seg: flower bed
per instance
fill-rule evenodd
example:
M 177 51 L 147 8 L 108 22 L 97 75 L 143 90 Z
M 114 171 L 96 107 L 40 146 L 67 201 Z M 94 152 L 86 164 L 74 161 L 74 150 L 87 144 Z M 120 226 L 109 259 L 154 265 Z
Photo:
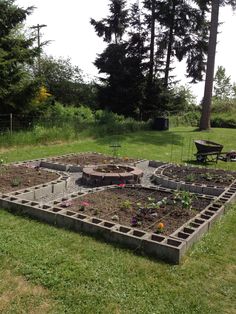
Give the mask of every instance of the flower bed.
M 79 212 L 83 214 L 114 222 L 119 224 L 149 232 L 161 233 L 167 235 L 172 233 L 200 211 L 210 204 L 211 200 L 206 198 L 199 197 L 187 192 L 181 192 L 173 193 L 140 187 L 133 188 L 126 187 L 122 188 L 116 188 L 108 189 L 94 193 L 90 193 L 84 196 L 74 199 L 65 201 L 59 204 L 60 207 L 68 208 L 70 211 Z

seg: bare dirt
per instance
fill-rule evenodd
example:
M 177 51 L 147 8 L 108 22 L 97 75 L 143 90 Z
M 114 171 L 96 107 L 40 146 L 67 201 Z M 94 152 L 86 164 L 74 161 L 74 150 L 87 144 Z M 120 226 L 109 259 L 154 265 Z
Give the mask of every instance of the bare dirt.
M 22 166 L 8 165 L 0 165 L 0 193 L 7 193 L 18 190 L 34 186 L 52 181 L 58 179 L 59 175 L 55 173 L 44 170 L 37 167 L 34 168 Z
M 219 187 L 226 187 L 230 185 L 236 178 L 236 172 L 226 171 L 227 170 L 213 169 L 205 168 L 191 167 L 172 165 L 164 170 L 163 173 L 166 176 L 172 179 L 176 179 L 189 183 L 196 183 L 208 185 L 211 185 Z
M 59 158 L 53 158 L 52 161 L 59 162 L 63 164 L 79 165 L 83 167 L 84 166 L 88 165 L 109 164 L 131 164 L 137 162 L 138 160 L 126 157 L 122 158 L 107 156 L 101 154 L 91 153 L 82 153 L 77 155 L 67 156 Z
M 182 202 L 184 198 L 184 193 L 182 196 L 160 191 L 141 188 L 124 188 L 116 188 L 98 192 L 81 197 L 71 201 L 64 201 L 60 206 L 68 208 L 70 210 L 91 216 L 93 216 L 124 225 L 130 227 L 134 227 L 146 231 L 160 233 L 167 235 L 172 233 L 209 204 L 210 200 L 194 196 L 192 196 L 187 191 L 190 201 L 186 209 Z M 163 230 L 159 230 L 158 225 L 161 222 L 164 226 Z

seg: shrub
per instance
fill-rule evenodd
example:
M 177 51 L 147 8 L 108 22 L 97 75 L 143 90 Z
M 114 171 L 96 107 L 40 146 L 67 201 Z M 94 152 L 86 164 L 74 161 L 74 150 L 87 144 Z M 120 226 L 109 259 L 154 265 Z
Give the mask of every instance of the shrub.
M 184 114 L 180 115 L 170 116 L 170 123 L 171 127 L 184 126 L 192 126 L 197 127 L 199 123 L 200 119 L 200 112 L 195 110 L 195 111 L 188 112 Z

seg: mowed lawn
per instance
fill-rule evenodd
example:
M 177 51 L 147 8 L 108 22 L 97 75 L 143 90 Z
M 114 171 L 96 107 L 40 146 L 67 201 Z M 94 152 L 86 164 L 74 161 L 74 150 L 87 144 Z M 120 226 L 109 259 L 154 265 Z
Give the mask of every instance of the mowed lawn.
M 236 313 L 236 208 L 234 204 L 226 214 L 201 241 L 188 252 L 181 265 L 171 265 L 142 256 L 138 256 L 133 251 L 109 244 L 85 235 L 74 233 L 9 213 L 5 209 L 0 209 L 0 313 L 162 313 L 200 313 Z M 185 163 L 194 160 L 194 139 L 207 139 L 224 144 L 224 151 L 236 149 L 236 130 L 226 129 L 215 129 L 210 132 L 196 132 L 191 128 L 176 128 L 166 132 L 158 132 L 150 131 L 133 133 L 120 136 L 109 136 L 101 138 L 80 136 L 76 142 L 23 147 L 1 148 L 0 156 L 8 162 L 83 151 L 96 151 L 111 154 L 110 144 L 117 141 L 121 144 L 120 155 L 133 157 Z M 221 162 L 209 166 L 236 170 L 236 163 Z

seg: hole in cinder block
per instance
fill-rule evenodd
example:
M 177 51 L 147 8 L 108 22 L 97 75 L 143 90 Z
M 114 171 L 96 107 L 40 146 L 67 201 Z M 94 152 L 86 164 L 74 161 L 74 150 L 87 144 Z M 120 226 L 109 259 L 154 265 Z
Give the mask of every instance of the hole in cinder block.
M 70 211 L 66 211 L 66 213 L 65 214 L 69 216 L 71 216 L 75 215 L 75 213 Z
M 168 243 L 169 245 L 177 247 L 181 245 L 183 243 L 172 239 L 168 239 L 167 241 L 167 245 Z
M 208 208 L 210 209 L 208 210 L 210 210 L 215 212 L 219 210 L 219 208 L 217 207 L 212 206 Z
M 63 201 L 67 201 L 69 199 L 67 198 L 63 198 L 61 199 L 62 203 Z
M 42 209 L 47 209 L 51 208 L 51 206 L 45 205 L 44 206 L 43 204 Z
M 182 232 L 178 232 L 177 236 L 182 239 L 187 239 L 190 235 L 191 234 L 187 234 Z
M 145 235 L 146 233 L 138 230 L 134 230 L 133 233 L 134 236 L 141 237 Z
M 1 198 L 3 199 L 8 198 L 8 195 L 2 195 Z
M 80 214 L 76 214 L 76 216 L 75 217 L 79 219 L 83 219 L 82 220 L 86 218 L 87 216 Z
M 18 199 L 14 197 L 10 197 L 10 201 L 14 201 Z
M 219 208 L 223 205 L 218 203 L 213 203 L 213 206 Z
M 21 202 L 22 204 L 26 204 L 30 202 L 26 200 L 22 200 Z
M 121 226 L 120 226 L 119 231 L 123 233 L 127 233 L 132 229 L 128 228 L 125 227 Z
M 31 202 L 30 205 L 33 206 L 39 205 L 39 203 L 35 202 Z
M 102 224 L 106 227 L 111 228 L 116 225 L 114 223 L 104 222 L 104 224 Z
M 151 240 L 155 241 L 156 242 L 161 242 L 166 238 L 153 234 L 151 236 Z
M 211 212 L 207 210 L 205 212 L 206 215 L 212 216 L 216 213 Z
M 102 222 L 102 220 L 96 218 L 92 218 L 91 221 L 92 223 L 97 224 Z
M 201 225 L 194 222 L 192 222 L 191 221 L 190 226 L 194 228 L 197 228 Z
M 223 203 L 227 201 L 228 201 L 229 198 L 223 197 L 222 196 L 219 200 Z
M 194 230 L 190 228 L 184 227 L 183 232 L 190 234 L 194 233 L 195 230 Z
M 58 212 L 59 212 L 63 209 L 59 208 L 52 208 L 52 211 L 57 213 Z
M 77 194 L 73 194 L 72 193 L 71 198 L 74 198 L 78 196 Z
M 18 195 L 22 193 L 19 192 L 15 192 L 14 195 Z
M 202 215 L 200 217 L 207 220 L 211 218 L 212 217 L 204 214 L 200 214 Z
M 54 201 L 53 204 L 56 205 L 60 204 L 62 202 L 58 201 Z
M 49 186 L 46 184 L 41 185 L 44 187 L 45 187 Z
M 36 190 L 40 188 L 41 187 L 36 186 L 38 187 L 33 188 Z

